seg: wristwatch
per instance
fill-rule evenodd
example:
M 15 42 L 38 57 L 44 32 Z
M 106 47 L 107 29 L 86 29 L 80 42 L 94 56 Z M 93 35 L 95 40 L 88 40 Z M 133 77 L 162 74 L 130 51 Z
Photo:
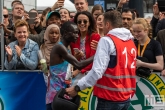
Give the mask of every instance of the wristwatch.
M 74 89 L 76 92 L 80 92 L 81 91 L 79 86 L 77 84 L 74 88 Z

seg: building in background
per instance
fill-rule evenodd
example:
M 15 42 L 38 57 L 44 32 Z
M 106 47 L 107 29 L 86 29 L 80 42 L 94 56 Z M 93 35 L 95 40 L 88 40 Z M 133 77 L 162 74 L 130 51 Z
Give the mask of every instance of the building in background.
M 36 8 L 36 6 L 37 0 L 20 0 L 24 5 L 26 11 L 29 11 L 31 9 Z M 3 1 L 5 7 L 6 6 L 10 11 L 12 9 L 11 6 L 12 1 L 15 1 L 13 0 L 3 0 L 4 2 Z

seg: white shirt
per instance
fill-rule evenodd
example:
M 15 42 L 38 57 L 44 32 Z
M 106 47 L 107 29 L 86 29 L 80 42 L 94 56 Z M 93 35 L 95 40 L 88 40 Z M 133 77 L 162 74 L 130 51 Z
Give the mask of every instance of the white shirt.
M 98 45 L 95 55 L 92 68 L 85 77 L 84 77 L 80 80 L 79 80 L 77 84 L 80 88 L 80 90 L 83 90 L 87 88 L 87 87 L 91 87 L 95 85 L 98 79 L 102 78 L 102 77 L 108 66 L 110 59 L 110 55 L 116 55 L 116 49 L 114 44 L 111 38 L 106 36 L 104 37 L 102 37 L 99 42 Z M 116 28 L 112 30 L 107 33 L 115 36 L 122 40 L 126 41 L 127 40 L 133 39 L 133 37 L 129 30 L 128 30 L 124 28 Z

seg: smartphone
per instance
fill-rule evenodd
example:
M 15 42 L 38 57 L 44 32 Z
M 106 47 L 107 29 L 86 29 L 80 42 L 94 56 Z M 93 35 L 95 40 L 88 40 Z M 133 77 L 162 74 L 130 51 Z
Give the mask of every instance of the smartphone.
M 164 12 L 165 10 L 165 0 L 157 0 L 158 6 L 160 12 Z
M 27 20 L 28 24 L 34 24 L 35 18 L 31 18 Z
M 35 18 L 37 17 L 37 13 L 35 12 L 29 12 L 28 14 L 30 19 Z
M 79 52 L 79 49 L 77 48 L 73 48 L 74 52 L 77 53 Z

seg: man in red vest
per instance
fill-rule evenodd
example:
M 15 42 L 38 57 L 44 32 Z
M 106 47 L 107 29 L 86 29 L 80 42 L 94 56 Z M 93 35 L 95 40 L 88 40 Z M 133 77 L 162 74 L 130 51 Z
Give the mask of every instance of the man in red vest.
M 122 18 L 120 12 L 116 11 L 109 11 L 111 12 L 106 12 L 104 15 L 104 32 L 105 36 L 100 39 L 94 59 L 93 66 L 92 68 L 85 77 L 78 81 L 77 85 L 73 87 L 67 88 L 66 91 L 70 96 L 74 97 L 80 91 L 85 89 L 85 88 L 94 86 L 93 94 L 98 98 L 97 110 L 126 110 L 129 108 L 130 104 L 130 98 L 134 95 L 136 88 L 136 76 L 135 72 L 136 66 L 136 48 L 133 41 L 132 42 L 133 37 L 131 33 L 128 29 L 124 28 L 120 28 L 122 27 Z

